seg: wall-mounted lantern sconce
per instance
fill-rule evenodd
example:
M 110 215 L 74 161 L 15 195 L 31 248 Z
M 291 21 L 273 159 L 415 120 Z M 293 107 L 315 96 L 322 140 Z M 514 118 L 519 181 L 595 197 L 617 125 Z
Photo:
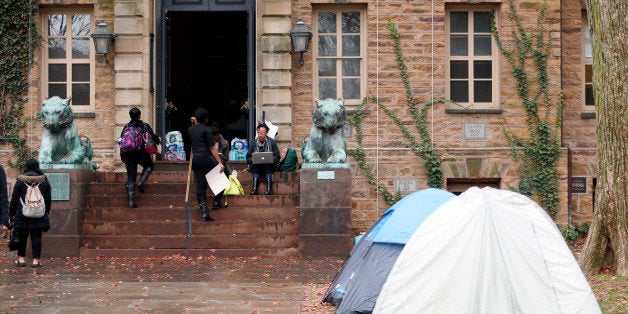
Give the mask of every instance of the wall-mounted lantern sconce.
M 312 34 L 307 28 L 301 18 L 300 16 L 299 19 L 294 28 L 291 30 L 290 35 L 294 52 L 300 53 L 300 62 L 301 68 L 304 64 L 303 53 L 308 51 L 309 40 L 312 36 Z
M 100 22 L 97 27 L 91 35 L 93 39 L 95 47 L 95 54 L 104 54 L 104 65 L 107 66 L 108 64 L 107 57 L 106 55 L 110 52 L 111 48 L 115 35 L 109 30 L 104 22 Z

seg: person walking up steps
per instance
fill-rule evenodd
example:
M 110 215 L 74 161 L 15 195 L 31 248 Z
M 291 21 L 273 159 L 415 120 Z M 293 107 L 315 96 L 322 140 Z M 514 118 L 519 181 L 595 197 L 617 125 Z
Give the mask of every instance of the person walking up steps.
M 220 133 L 216 128 L 207 126 L 208 116 L 208 111 L 205 109 L 198 109 L 195 113 L 196 123 L 188 128 L 188 135 L 191 142 L 192 168 L 196 185 L 196 192 L 198 204 L 202 217 L 203 221 L 211 221 L 214 219 L 209 216 L 207 202 L 206 192 L 208 185 L 205 175 L 217 165 L 220 165 L 220 172 L 224 172 L 225 167 L 220 157 L 214 141 L 214 135 Z M 222 192 L 214 197 L 214 204 L 222 204 L 221 199 Z
M 148 132 L 156 144 L 160 144 L 161 138 L 155 134 L 150 126 L 141 120 L 141 111 L 137 108 L 132 108 L 129 112 L 130 122 L 125 125 L 120 136 L 120 153 L 121 159 L 125 165 L 127 172 L 127 177 L 126 186 L 129 203 L 129 208 L 137 208 L 134 197 L 135 195 L 135 184 L 137 177 L 137 168 L 140 164 L 143 168 L 137 187 L 140 192 L 144 193 L 144 186 L 153 169 L 153 162 L 151 156 L 144 150 L 143 143 L 143 136 L 144 132 Z

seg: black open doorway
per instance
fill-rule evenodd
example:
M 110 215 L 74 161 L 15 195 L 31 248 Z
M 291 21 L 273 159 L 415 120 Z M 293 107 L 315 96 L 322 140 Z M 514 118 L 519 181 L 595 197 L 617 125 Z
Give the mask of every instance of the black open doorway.
M 181 131 L 187 148 L 187 129 L 190 125 L 190 118 L 195 110 L 202 107 L 210 112 L 210 122 L 218 123 L 225 137 L 229 139 L 236 137 L 247 138 L 249 110 L 245 107 L 247 103 L 249 86 L 247 76 L 248 48 L 248 12 L 169 12 L 167 18 L 168 47 L 167 74 L 165 78 L 165 98 L 175 106 L 178 110 L 166 110 L 164 132 Z

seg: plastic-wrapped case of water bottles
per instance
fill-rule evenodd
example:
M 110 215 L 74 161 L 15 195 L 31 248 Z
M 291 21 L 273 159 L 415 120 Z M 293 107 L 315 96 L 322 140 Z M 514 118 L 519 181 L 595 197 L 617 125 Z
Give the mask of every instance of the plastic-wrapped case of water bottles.
M 164 141 L 164 146 L 163 159 L 167 161 L 171 161 L 182 162 L 186 161 L 186 154 L 184 150 L 184 144 L 182 136 L 179 131 L 171 131 L 166 134 Z
M 246 154 L 248 150 L 248 144 L 246 140 L 244 139 L 234 138 L 231 142 L 231 149 L 229 153 L 229 160 L 232 161 L 245 161 L 246 159 Z

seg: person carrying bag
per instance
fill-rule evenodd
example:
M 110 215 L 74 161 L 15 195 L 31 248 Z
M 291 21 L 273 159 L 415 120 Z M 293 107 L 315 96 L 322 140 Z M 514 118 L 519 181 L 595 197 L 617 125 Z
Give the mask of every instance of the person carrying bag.
M 24 172 L 17 177 L 12 194 L 11 201 L 9 207 L 9 215 L 13 224 L 14 237 L 17 237 L 18 243 L 13 243 L 17 250 L 17 259 L 15 262 L 15 267 L 24 267 L 28 239 L 30 238 L 32 253 L 32 267 L 41 267 L 40 261 L 42 245 L 42 234 L 51 228 L 49 217 L 51 206 L 51 186 L 43 172 L 40 170 L 38 161 L 34 159 L 30 159 L 25 162 Z M 29 202 L 27 195 L 29 187 L 37 185 L 42 195 L 45 208 L 43 216 L 37 217 L 40 214 L 30 215 L 26 209 Z

